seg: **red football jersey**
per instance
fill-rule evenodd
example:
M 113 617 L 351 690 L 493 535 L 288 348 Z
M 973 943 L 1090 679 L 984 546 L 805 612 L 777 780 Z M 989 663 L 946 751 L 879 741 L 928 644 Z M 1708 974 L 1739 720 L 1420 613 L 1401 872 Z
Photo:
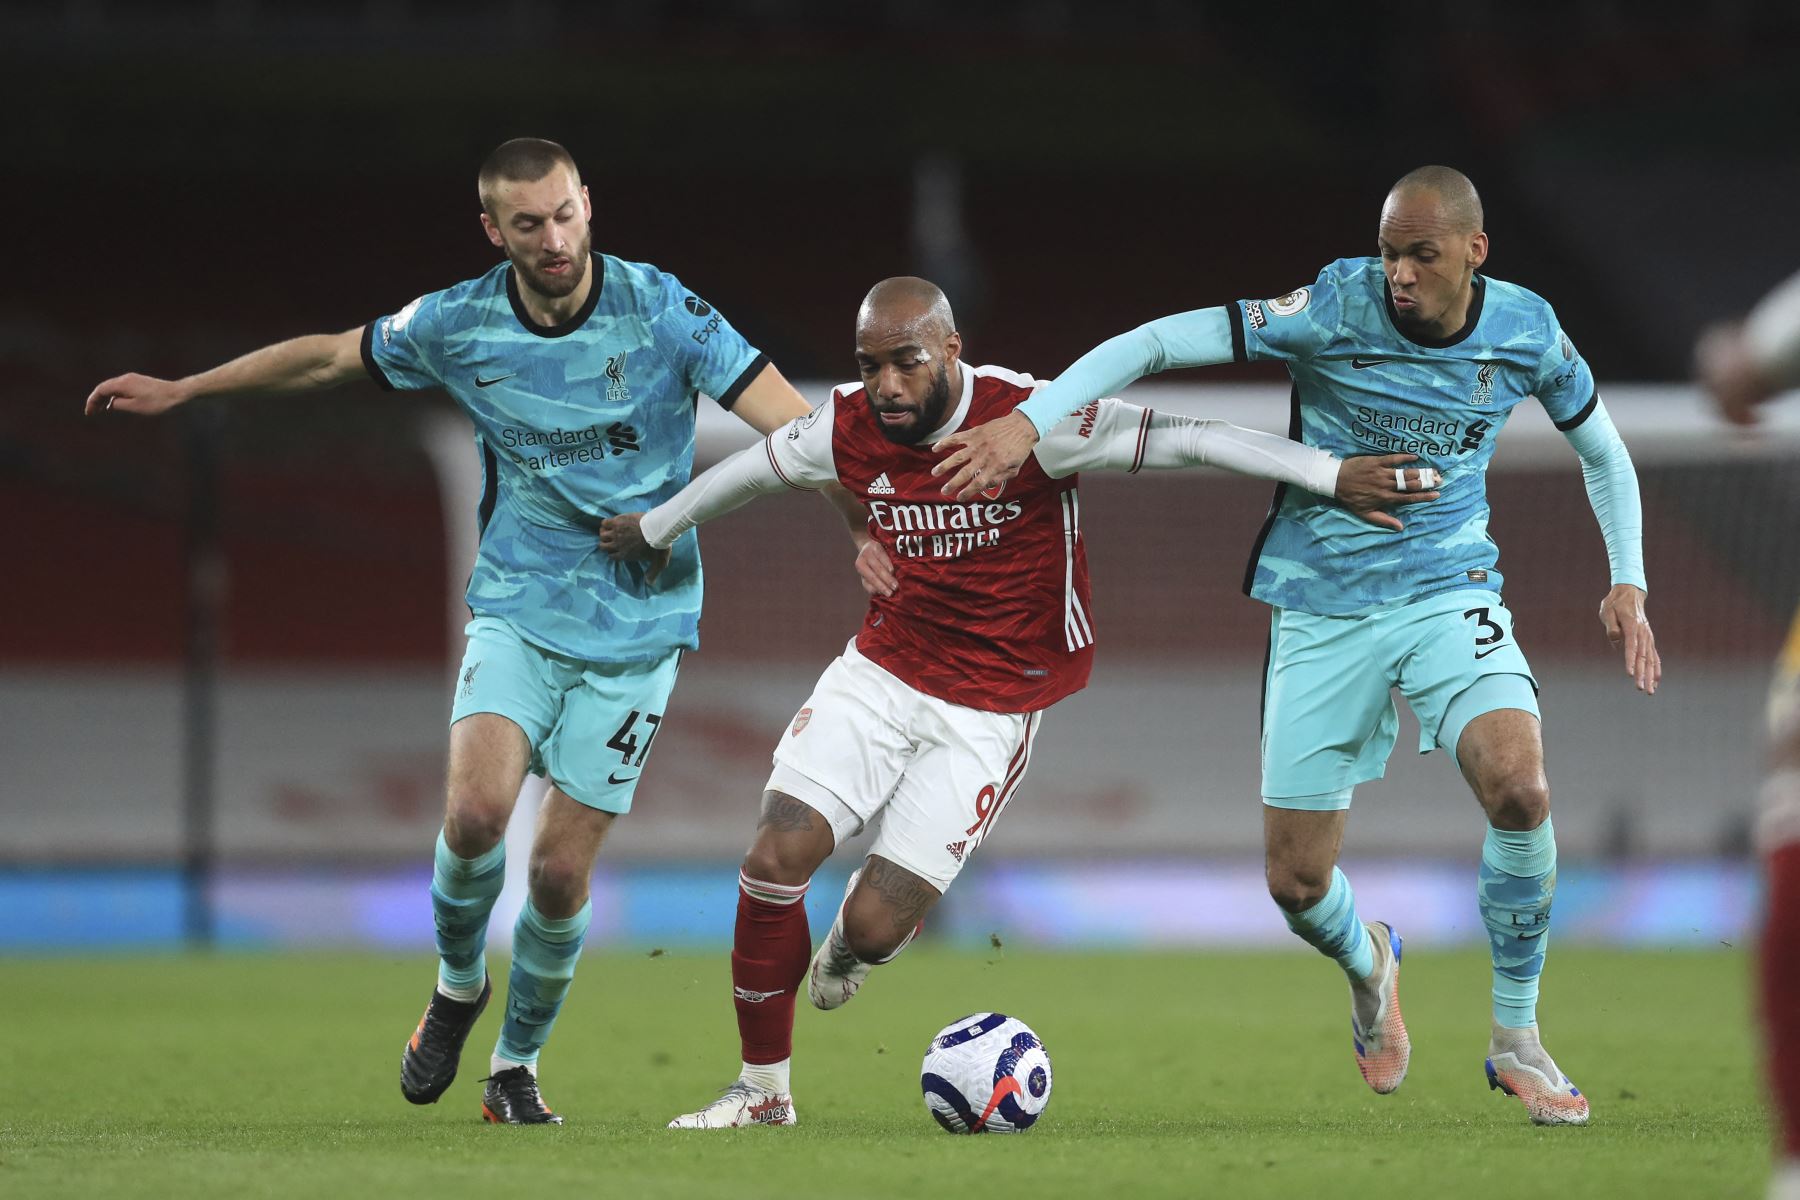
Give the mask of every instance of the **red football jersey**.
M 1088 569 L 1079 526 L 1078 475 L 1050 476 L 1034 454 L 1013 479 L 970 502 L 953 501 L 940 493 L 944 480 L 930 473 L 941 457 L 931 449 L 936 433 L 913 446 L 895 444 L 883 435 L 859 383 L 838 388 L 833 394 L 829 452 L 837 480 L 869 509 L 871 531 L 893 560 L 900 587 L 892 598 L 874 597 L 855 641 L 859 652 L 922 693 L 970 708 L 1007 713 L 1041 710 L 1085 686 L 1091 671 L 1094 635 L 1090 612 Z M 1032 394 L 1033 380 L 1002 368 L 963 365 L 963 395 L 943 431 L 976 426 L 1007 414 Z M 785 478 L 794 479 L 801 459 L 818 460 L 821 438 L 823 422 L 802 421 L 789 436 L 770 438 L 770 457 Z

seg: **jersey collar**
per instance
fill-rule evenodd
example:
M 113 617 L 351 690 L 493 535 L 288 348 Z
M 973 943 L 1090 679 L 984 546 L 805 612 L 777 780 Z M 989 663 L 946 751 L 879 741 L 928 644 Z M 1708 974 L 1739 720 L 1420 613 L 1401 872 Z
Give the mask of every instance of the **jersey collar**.
M 573 332 L 584 324 L 595 310 L 604 284 L 604 259 L 599 253 L 592 253 L 590 261 L 594 275 L 588 296 L 580 308 L 565 321 L 555 326 L 543 326 L 534 322 L 524 306 L 517 287 L 516 273 L 509 264 L 505 277 L 506 294 L 516 319 L 526 331 L 543 338 L 560 338 Z
M 919 444 L 928 446 L 958 430 L 966 418 L 971 406 L 974 376 L 974 369 L 967 363 L 959 362 L 959 371 L 962 377 L 961 395 L 955 408 L 945 424 L 922 440 Z
M 1459 344 L 1470 336 L 1476 328 L 1483 310 L 1486 287 L 1485 279 L 1477 272 L 1472 279 L 1472 294 L 1464 325 L 1457 331 L 1446 338 L 1414 337 L 1404 332 L 1392 303 L 1391 295 L 1384 275 L 1382 290 L 1384 306 L 1391 325 L 1396 333 L 1406 341 L 1427 348 L 1446 348 Z

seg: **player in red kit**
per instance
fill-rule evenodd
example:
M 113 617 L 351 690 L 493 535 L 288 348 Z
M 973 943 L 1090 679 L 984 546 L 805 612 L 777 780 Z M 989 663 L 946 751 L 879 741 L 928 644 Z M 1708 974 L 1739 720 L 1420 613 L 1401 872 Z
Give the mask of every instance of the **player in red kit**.
M 945 500 L 932 474 L 934 442 L 951 431 L 1005 416 L 1038 385 L 1031 377 L 993 366 L 965 366 L 948 301 L 925 280 L 898 277 L 876 285 L 859 310 L 855 344 L 862 382 L 837 387 L 828 402 L 703 474 L 662 506 L 605 521 L 599 543 L 614 558 L 658 560 L 681 533 L 760 494 L 841 483 L 866 506 L 877 549 L 866 549 L 859 564 L 873 598 L 861 629 L 823 675 L 777 745 L 754 841 L 742 864 L 732 972 L 743 1055 L 742 1075 L 716 1102 L 672 1121 L 674 1129 L 795 1124 L 789 1068 L 796 991 L 804 979 L 815 1007 L 834 1009 L 852 997 L 874 966 L 896 957 L 1017 795 L 1044 709 L 1087 683 L 1094 645 L 1077 471 L 1217 466 L 1333 496 L 1378 524 L 1395 523 L 1381 508 L 1435 496 L 1436 472 L 1404 469 L 1410 455 L 1340 460 L 1285 438 L 1103 400 L 1077 413 L 1041 441 L 1019 475 L 965 502 Z M 814 872 L 843 840 L 880 816 L 880 830 L 808 972 L 811 941 L 802 900 Z

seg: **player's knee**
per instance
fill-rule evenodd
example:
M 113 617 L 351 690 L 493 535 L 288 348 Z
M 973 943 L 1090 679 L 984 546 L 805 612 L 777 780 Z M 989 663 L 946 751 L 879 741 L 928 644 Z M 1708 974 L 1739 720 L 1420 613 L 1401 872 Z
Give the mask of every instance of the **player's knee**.
M 1302 912 L 1315 906 L 1324 898 L 1330 886 L 1330 869 L 1316 870 L 1304 866 L 1270 861 L 1266 866 L 1266 880 L 1270 896 L 1280 908 L 1289 912 Z
M 845 942 L 851 953 L 860 961 L 866 963 L 877 963 L 892 957 L 904 942 L 911 929 L 896 929 L 888 922 L 876 920 L 855 920 L 847 913 L 844 931 Z
M 558 919 L 573 915 L 586 902 L 592 865 L 573 856 L 554 853 L 539 854 L 534 852 L 529 865 L 528 886 L 533 905 L 545 916 Z
M 746 853 L 742 865 L 743 872 L 748 878 L 771 883 L 795 886 L 806 883 L 818 865 L 813 855 L 787 839 L 759 837 Z
M 1541 775 L 1520 775 L 1507 778 L 1488 788 L 1485 797 L 1489 820 L 1496 829 L 1526 831 L 1537 828 L 1549 815 L 1550 795 L 1547 783 Z
M 453 852 L 463 857 L 477 857 L 498 845 L 504 836 L 512 814 L 514 797 L 499 798 L 473 790 L 453 788 L 449 792 L 445 830 L 446 840 Z

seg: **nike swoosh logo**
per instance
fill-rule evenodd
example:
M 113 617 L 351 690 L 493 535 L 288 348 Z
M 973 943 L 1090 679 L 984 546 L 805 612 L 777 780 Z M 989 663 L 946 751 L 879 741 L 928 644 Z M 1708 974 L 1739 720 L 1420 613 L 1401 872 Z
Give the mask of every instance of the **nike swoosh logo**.
M 476 388 L 485 388 L 514 377 L 513 373 L 489 379 L 484 379 L 478 376 L 475 381 Z
M 634 772 L 621 778 L 615 773 L 609 775 L 608 784 L 619 784 L 635 780 L 642 772 Z
M 1384 358 L 1366 359 L 1359 357 L 1352 357 L 1351 364 L 1353 369 L 1361 370 L 1388 363 L 1394 360 Z
M 1541 929 L 1534 932 L 1528 933 L 1521 933 L 1517 935 L 1519 940 L 1531 940 L 1541 936 L 1545 931 Z
M 1474 657 L 1477 661 L 1503 648 L 1503 645 L 1497 645 L 1484 651 L 1479 651 L 1475 653 Z

